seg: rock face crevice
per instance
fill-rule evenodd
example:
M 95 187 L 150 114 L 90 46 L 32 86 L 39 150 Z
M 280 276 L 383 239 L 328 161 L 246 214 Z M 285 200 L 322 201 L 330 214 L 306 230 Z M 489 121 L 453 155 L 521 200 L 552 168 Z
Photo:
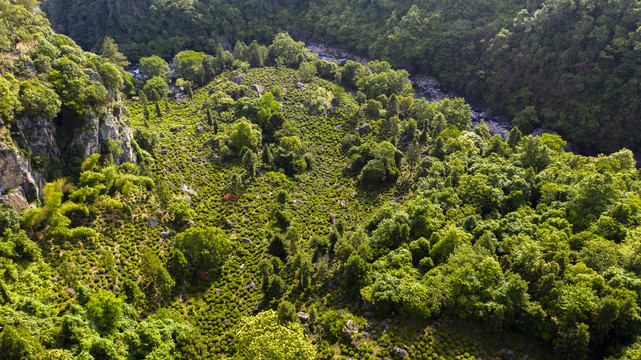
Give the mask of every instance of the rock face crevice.
M 9 124 L 0 123 L 0 132 L 8 135 L 11 128 L 11 136 L 0 136 L 0 201 L 9 205 L 18 210 L 23 210 L 30 201 L 42 199 L 45 182 L 55 180 L 46 178 L 46 172 L 43 166 L 51 166 L 50 162 L 58 162 L 60 166 L 64 166 L 71 160 L 62 155 L 61 148 L 72 148 L 73 156 L 83 159 L 95 153 L 111 154 L 116 164 L 127 162 L 137 163 L 137 159 L 133 144 L 133 132 L 123 115 L 123 104 L 118 98 L 100 114 L 85 114 L 81 124 L 73 129 L 64 128 L 65 134 L 56 133 L 60 130 L 55 120 L 48 120 L 43 117 L 17 117 Z M 59 123 L 65 119 L 58 119 Z M 68 151 L 66 156 L 72 155 Z

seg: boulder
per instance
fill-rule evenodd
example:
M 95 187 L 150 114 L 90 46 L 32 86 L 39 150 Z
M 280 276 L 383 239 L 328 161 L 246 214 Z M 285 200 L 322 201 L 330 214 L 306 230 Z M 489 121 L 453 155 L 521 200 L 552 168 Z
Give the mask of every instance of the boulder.
M 182 191 L 192 195 L 197 195 L 198 193 L 197 191 L 191 188 L 185 184 L 182 184 L 180 188 L 181 190 Z
M 309 314 L 305 312 L 301 311 L 300 311 L 297 313 L 299 318 L 302 323 L 306 323 L 307 322 L 309 318 Z
M 84 68 L 86 69 L 82 69 L 82 70 L 85 74 L 89 76 L 89 78 L 91 81 L 95 81 L 102 82 L 102 79 L 99 73 L 89 68 Z
M 196 132 L 200 134 L 204 133 L 205 131 L 205 130 L 202 126 L 198 126 L 196 129 Z
M 246 291 L 247 290 L 254 289 L 256 288 L 256 285 L 254 281 L 252 281 L 252 282 L 245 286 Z
M 410 356 L 406 350 L 399 347 L 391 346 L 390 345 L 387 349 L 392 355 L 401 358 L 405 358 Z
M 258 84 L 254 84 L 253 87 L 257 92 L 261 94 L 263 93 L 265 89 L 264 90 L 264 86 Z
M 170 231 L 165 231 L 160 233 L 160 237 L 163 239 L 167 239 L 172 237 L 176 235 L 176 232 L 173 230 L 168 230 Z
M 514 351 L 512 349 L 506 348 L 502 348 L 504 349 L 500 349 L 499 352 L 500 353 L 502 358 L 505 359 L 513 359 L 515 355 Z
M 251 244 L 252 242 L 249 238 L 243 237 L 242 240 L 243 243 L 246 244 Z
M 26 199 L 24 194 L 22 188 L 18 188 L 5 195 L 0 196 L 0 203 L 5 204 L 14 210 L 20 213 L 26 209 L 30 206 Z

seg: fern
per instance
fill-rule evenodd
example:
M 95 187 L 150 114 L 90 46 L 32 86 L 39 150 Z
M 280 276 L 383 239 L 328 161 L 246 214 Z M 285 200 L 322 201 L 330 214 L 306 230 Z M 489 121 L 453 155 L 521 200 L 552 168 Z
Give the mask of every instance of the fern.
M 88 238 L 97 237 L 98 233 L 94 230 L 90 228 L 80 226 L 82 227 L 77 227 L 70 230 L 70 237 L 75 238 Z
M 65 201 L 67 202 L 63 203 L 59 209 L 60 213 L 65 216 L 68 214 L 76 212 L 81 212 L 85 214 L 85 215 L 89 215 L 89 211 L 86 205 L 84 204 L 77 203 L 70 201 Z

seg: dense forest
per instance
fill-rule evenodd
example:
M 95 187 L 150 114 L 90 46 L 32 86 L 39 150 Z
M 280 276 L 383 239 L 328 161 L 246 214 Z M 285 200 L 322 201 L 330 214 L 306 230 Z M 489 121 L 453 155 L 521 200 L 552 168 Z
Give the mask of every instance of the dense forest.
M 513 118 L 526 134 L 538 126 L 554 129 L 579 146 L 584 153 L 611 152 L 627 147 L 635 151 L 641 149 L 638 99 L 640 95 L 639 5 L 633 1 L 541 1 L 480 1 L 476 2 L 443 0 L 401 1 L 360 1 L 334 0 L 261 2 L 257 1 L 193 1 L 128 0 L 124 1 L 46 0 L 43 5 L 56 30 L 71 36 L 85 48 L 97 48 L 105 36 L 112 36 L 132 62 L 143 56 L 158 55 L 168 60 L 184 48 L 215 54 L 218 43 L 233 45 L 237 40 L 269 44 L 278 31 L 286 30 L 302 40 L 310 39 L 364 54 L 373 59 L 386 60 L 395 66 L 437 76 L 443 84 L 477 101 L 485 103 L 493 112 Z
M 525 6 L 535 19 L 547 10 L 544 4 L 446 4 L 359 3 L 347 8 L 342 20 L 328 21 L 338 4 L 262 4 L 247 11 L 211 12 L 195 1 L 93 4 L 92 11 L 74 2 L 42 4 L 50 15 L 69 18 L 51 21 L 61 31 L 81 17 L 70 34 L 97 53 L 85 52 L 71 38 L 54 32 L 34 0 L 0 0 L 0 241 L 0 358 L 5 359 L 89 360 L 170 359 L 590 359 L 629 360 L 641 358 L 641 174 L 629 149 L 592 157 L 563 151 L 567 140 L 556 134 L 526 135 L 541 117 L 537 103 L 523 102 L 508 137 L 492 133 L 483 122 L 472 127 L 469 104 L 459 97 L 430 102 L 415 96 L 407 71 L 391 64 L 412 63 L 412 68 L 455 75 L 462 63 L 430 61 L 406 46 L 457 48 L 451 56 L 465 58 L 476 48 L 460 47 L 471 39 L 484 43 L 478 32 L 505 22 L 484 51 L 509 51 L 517 36 L 535 35 L 525 12 L 517 24 L 509 14 Z M 365 26 L 372 41 L 354 49 L 382 58 L 365 64 L 322 60 L 285 32 L 275 32 L 280 19 L 291 19 L 290 31 L 347 47 Z M 414 39 L 392 51 L 406 35 L 418 36 L 408 20 L 424 6 L 437 11 L 420 26 L 459 26 L 471 38 L 446 35 L 430 45 Z M 498 57 L 515 60 L 519 54 L 498 53 L 489 62 L 496 70 L 497 87 L 512 86 Z M 16 183 L 16 162 L 28 177 L 41 177 L 44 182 Z M 138 62 L 138 80 L 122 69 L 132 61 Z M 398 8 L 398 20 L 391 22 L 378 15 Z M 518 79 L 533 84 L 547 76 L 533 70 L 533 77 Z M 125 24 L 131 24 L 132 40 L 124 41 Z M 24 206 L 13 200 L 24 192 Z M 314 15 L 305 22 L 296 12 Z M 25 124 L 44 129 L 34 134 Z M 169 16 L 184 10 L 190 17 Z M 75 139 L 94 144 L 83 148 Z M 394 28 L 398 36 L 382 36 Z

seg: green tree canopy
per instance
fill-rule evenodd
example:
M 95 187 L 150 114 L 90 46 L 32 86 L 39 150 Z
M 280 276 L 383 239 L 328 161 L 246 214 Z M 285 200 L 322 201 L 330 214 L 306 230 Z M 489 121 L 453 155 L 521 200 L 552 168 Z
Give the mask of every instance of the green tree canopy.
M 228 254 L 231 250 L 232 245 L 228 237 L 222 229 L 211 227 L 204 228 L 191 228 L 176 236 L 176 247 L 180 249 L 184 254 L 193 271 L 200 272 L 207 272 L 214 271 L 224 263 Z
M 86 306 L 89 315 L 97 325 L 98 329 L 107 333 L 114 331 L 120 325 L 120 321 L 124 314 L 123 306 L 124 300 L 117 297 L 113 292 L 102 290 L 92 296 Z
M 290 322 L 285 324 L 279 324 L 276 312 L 272 310 L 268 310 L 260 313 L 254 316 L 245 317 L 241 322 L 235 333 L 235 345 L 237 353 L 240 357 L 248 359 L 267 360 L 310 360 L 316 358 L 317 350 L 303 330 L 300 324 L 294 322 Z
M 154 55 L 153 56 L 140 58 L 139 61 L 139 68 L 142 74 L 146 76 L 150 79 L 155 77 L 159 77 L 166 81 L 168 80 L 171 73 L 171 71 L 166 61 L 158 56 Z

